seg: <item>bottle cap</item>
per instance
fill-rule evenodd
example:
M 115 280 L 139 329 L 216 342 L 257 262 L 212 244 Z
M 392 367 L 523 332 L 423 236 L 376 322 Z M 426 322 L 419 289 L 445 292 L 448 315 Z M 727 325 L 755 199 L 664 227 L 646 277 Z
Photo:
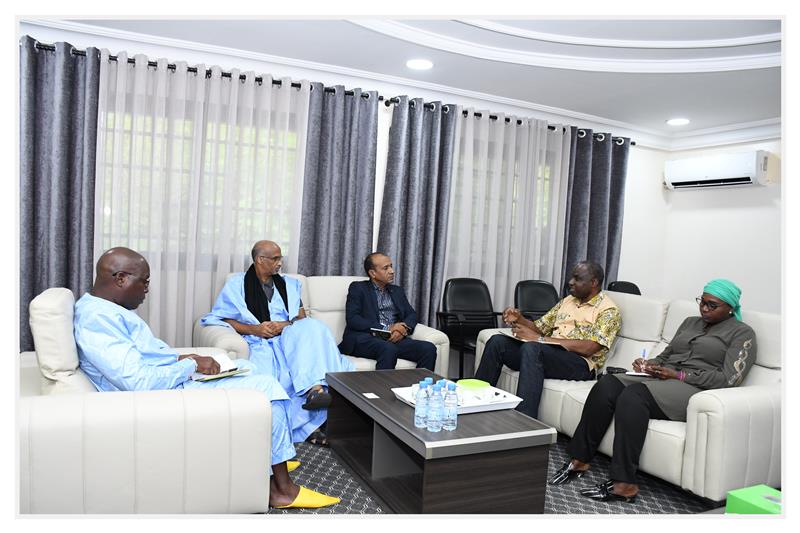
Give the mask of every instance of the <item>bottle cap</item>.
M 431 377 L 427 377 L 423 380 L 427 383 L 432 384 L 433 382 L 433 378 Z
M 419 386 L 422 390 L 422 388 L 427 388 L 429 384 L 425 381 L 424 380 L 419 382 Z
M 449 383 L 448 384 L 448 390 L 455 391 L 456 389 L 456 384 L 452 382 L 451 382 Z

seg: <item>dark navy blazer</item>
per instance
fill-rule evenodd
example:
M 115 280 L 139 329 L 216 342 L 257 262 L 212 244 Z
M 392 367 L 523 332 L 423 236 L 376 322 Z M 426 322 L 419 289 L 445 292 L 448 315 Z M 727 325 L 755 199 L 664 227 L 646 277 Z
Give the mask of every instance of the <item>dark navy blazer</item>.
M 339 348 L 342 353 L 351 353 L 355 347 L 358 337 L 362 335 L 369 335 L 370 328 L 381 328 L 379 317 L 377 298 L 373 284 L 371 280 L 351 282 L 346 301 L 346 327 Z M 410 329 L 409 334 L 412 333 L 417 324 L 417 314 L 408 301 L 403 289 L 399 286 L 390 284 L 386 286 L 392 300 L 399 314 L 398 322 L 404 322 Z

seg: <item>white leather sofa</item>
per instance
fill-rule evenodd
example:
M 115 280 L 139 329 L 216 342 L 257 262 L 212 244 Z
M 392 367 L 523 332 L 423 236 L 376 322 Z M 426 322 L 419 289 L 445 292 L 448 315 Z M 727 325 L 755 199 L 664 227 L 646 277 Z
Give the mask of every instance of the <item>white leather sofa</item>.
M 663 479 L 695 494 L 716 501 L 724 500 L 728 491 L 761 483 L 776 487 L 781 487 L 781 323 L 778 315 L 744 310 L 742 319 L 756 331 L 758 346 L 757 361 L 740 387 L 703 391 L 693 396 L 688 405 L 687 422 L 655 420 L 650 422 L 639 466 L 642 471 Z M 664 301 L 624 293 L 608 292 L 621 310 L 623 324 L 605 365 L 630 369 L 633 361 L 645 351 L 648 356 L 656 356 L 662 351 L 686 317 L 699 314 L 697 304 L 692 301 Z M 558 432 L 572 436 L 578 424 L 589 391 L 595 382 L 586 382 L 545 379 L 538 419 L 556 428 Z M 511 392 L 516 392 L 518 373 L 505 366 L 497 386 Z M 487 339 L 499 330 L 490 328 L 479 333 L 476 351 L 476 370 L 479 364 Z M 600 445 L 600 452 L 611 456 L 614 430 L 612 424 Z
M 346 297 L 351 282 L 368 279 L 364 277 L 336 276 L 305 276 L 297 274 L 288 274 L 302 282 L 301 299 L 308 315 L 325 323 L 330 329 L 337 344 L 341 342 L 346 323 L 345 316 Z M 240 358 L 249 358 L 249 346 L 242 337 L 230 328 L 219 326 L 202 326 L 199 319 L 195 324 L 193 334 L 193 344 L 201 346 L 213 346 L 233 352 Z M 436 346 L 437 356 L 435 371 L 438 375 L 449 376 L 449 338 L 440 331 L 423 324 L 418 324 L 410 338 L 432 342 Z M 346 355 L 354 364 L 357 370 L 375 370 L 376 360 Z M 416 368 L 415 362 L 399 359 L 396 368 Z
M 70 289 L 51 287 L 30 303 L 30 320 L 36 351 L 21 353 L 18 413 L 20 514 L 97 514 L 256 513 L 268 510 L 271 437 L 271 408 L 261 392 L 246 390 L 180 390 L 141 392 L 98 392 L 80 369 L 73 334 L 74 297 Z M 180 351 L 210 355 L 219 349 L 191 348 Z

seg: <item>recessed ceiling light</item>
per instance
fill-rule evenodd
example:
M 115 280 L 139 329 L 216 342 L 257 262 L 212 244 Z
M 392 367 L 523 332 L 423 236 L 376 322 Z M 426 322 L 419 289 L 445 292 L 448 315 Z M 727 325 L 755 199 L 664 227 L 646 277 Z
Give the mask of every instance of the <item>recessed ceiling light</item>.
M 407 61 L 406 66 L 411 69 L 418 70 L 427 70 L 432 68 L 434 64 L 430 61 L 425 59 L 414 59 Z
M 686 118 L 674 118 L 666 121 L 667 124 L 671 126 L 680 126 L 685 125 L 690 123 L 690 120 Z

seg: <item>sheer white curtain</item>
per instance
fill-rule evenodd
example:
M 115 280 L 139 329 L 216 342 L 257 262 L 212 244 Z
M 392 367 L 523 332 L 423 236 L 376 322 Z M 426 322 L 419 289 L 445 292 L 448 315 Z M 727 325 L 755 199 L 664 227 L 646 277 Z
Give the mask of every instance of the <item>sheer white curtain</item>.
M 310 83 L 302 82 L 299 91 L 285 78 L 279 87 L 266 74 L 259 84 L 253 72 L 246 72 L 243 82 L 235 68 L 228 78 L 215 66 L 207 77 L 205 65 L 196 65 L 197 73 L 188 72 L 186 63 L 178 62 L 172 71 L 162 58 L 155 67 L 148 67 L 146 56 L 135 55 L 135 64 L 129 64 L 126 53 L 119 53 L 117 61 L 108 61 L 108 51 L 103 49 L 101 60 L 95 218 L 95 259 L 110 246 L 126 246 L 143 253 L 151 267 L 150 293 L 138 312 L 149 323 L 155 334 L 173 346 L 190 346 L 193 321 L 208 312 L 228 273 L 246 269 L 251 262 L 249 251 L 256 240 L 269 238 L 280 243 L 287 258 L 285 271 L 296 269 Z
M 552 282 L 560 293 L 569 167 L 570 137 L 559 124 L 549 131 L 547 121 L 508 116 L 497 114 L 497 120 L 489 119 L 489 113 L 484 111 L 478 119 L 473 109 L 468 109 L 465 117 L 460 109 L 448 230 L 446 278 L 461 277 L 480 278 L 488 285 L 496 311 L 513 304 L 513 293 L 518 280 L 540 279 Z

